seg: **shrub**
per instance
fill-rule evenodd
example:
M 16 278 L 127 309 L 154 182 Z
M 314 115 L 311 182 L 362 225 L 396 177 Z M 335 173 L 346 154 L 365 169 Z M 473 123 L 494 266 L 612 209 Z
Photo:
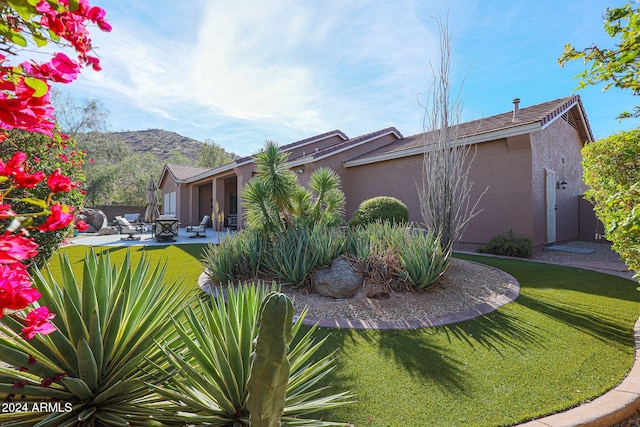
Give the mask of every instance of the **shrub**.
M 607 239 L 612 242 L 612 248 L 617 252 L 632 271 L 640 272 L 640 128 L 626 132 L 617 133 L 601 140 L 586 145 L 583 149 L 583 157 L 584 179 L 589 188 L 585 196 L 594 203 L 594 209 L 598 217 L 604 224 Z
M 403 243 L 398 246 L 398 256 L 403 268 L 402 274 L 413 286 L 419 289 L 424 290 L 430 286 L 445 272 L 449 265 L 450 254 L 442 250 L 440 241 L 434 233 L 430 232 L 425 234 L 408 231 Z
M 363 201 L 354 213 L 348 224 L 353 227 L 363 225 L 375 222 L 379 220 L 383 221 L 386 220 L 393 224 L 399 224 L 408 223 L 409 215 L 408 209 L 405 204 L 396 198 L 385 196 L 379 196 Z
M 497 235 L 492 238 L 481 252 L 498 255 L 525 258 L 531 258 L 533 251 L 533 242 L 531 238 L 523 237 L 515 237 L 513 230 L 511 229 L 506 233 Z
M 255 278 L 260 274 L 272 277 L 284 283 L 299 285 L 303 285 L 315 268 L 330 264 L 333 259 L 347 251 L 347 235 L 337 229 L 318 224 L 310 228 L 298 223 L 295 227 L 291 227 L 281 233 L 269 235 L 254 229 L 243 230 L 235 235 L 230 235 L 218 244 L 211 243 L 205 248 L 202 261 L 209 278 L 219 283 Z
M 234 235 L 228 234 L 225 239 L 217 244 L 211 243 L 204 249 L 202 261 L 208 276 L 213 280 L 219 283 L 225 283 L 245 278 L 256 277 L 263 266 L 263 257 L 267 248 L 268 241 L 265 235 L 255 230 L 243 230 Z
M 268 248 L 268 252 L 264 258 L 265 273 L 277 279 L 282 283 L 298 286 L 304 285 L 317 265 L 319 255 L 311 243 L 311 231 L 305 227 L 294 227 L 286 230 L 276 238 Z
M 442 250 L 439 239 L 432 233 L 425 233 L 421 230 L 417 230 L 392 224 L 388 221 L 377 221 L 351 230 L 350 249 L 367 281 L 382 284 L 389 290 L 398 291 L 402 289 L 403 283 L 408 283 L 415 288 L 423 290 L 427 288 L 432 284 L 445 272 L 449 265 L 450 253 Z
M 144 255 L 136 266 L 132 266 L 128 252 L 119 268 L 111 265 L 108 253 L 104 252 L 98 257 L 92 248 L 86 255 L 83 276 L 75 279 L 69 258 L 64 257 L 61 263 L 63 283 L 58 285 L 48 269 L 41 273 L 37 268 L 32 279 L 42 295 L 38 303 L 48 306 L 55 314 L 54 323 L 57 330 L 46 336 L 38 336 L 26 341 L 21 333 L 22 323 L 18 318 L 20 312 L 4 316 L 0 322 L 0 360 L 14 368 L 0 368 L 0 392 L 7 394 L 9 399 L 12 394 L 22 395 L 20 402 L 31 404 L 36 402 L 57 401 L 71 404 L 67 412 L 31 412 L 0 414 L 0 425 L 4 421 L 12 421 L 17 425 L 85 426 L 112 425 L 164 425 L 161 397 L 151 391 L 150 384 L 160 384 L 167 379 L 159 368 L 165 358 L 156 341 L 165 340 L 174 332 L 174 325 L 167 319 L 176 318 L 185 300 L 181 285 L 163 282 L 164 266 L 151 267 Z

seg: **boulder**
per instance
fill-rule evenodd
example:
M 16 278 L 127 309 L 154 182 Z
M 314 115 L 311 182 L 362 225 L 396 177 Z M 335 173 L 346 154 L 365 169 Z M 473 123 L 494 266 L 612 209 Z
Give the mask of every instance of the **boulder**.
M 111 235 L 118 234 L 118 230 L 115 227 L 109 226 L 99 229 L 98 231 L 98 235 Z
M 108 226 L 107 218 L 103 211 L 99 210 L 100 209 L 82 208 L 77 216 L 77 220 L 83 220 L 87 223 L 89 227 L 85 232 L 98 232 L 102 229 Z
M 313 280 L 313 285 L 316 292 L 321 295 L 336 298 L 352 298 L 361 288 L 363 283 L 363 279 L 359 274 L 355 272 L 346 258 L 339 257 L 334 260 L 329 268 L 317 271 Z

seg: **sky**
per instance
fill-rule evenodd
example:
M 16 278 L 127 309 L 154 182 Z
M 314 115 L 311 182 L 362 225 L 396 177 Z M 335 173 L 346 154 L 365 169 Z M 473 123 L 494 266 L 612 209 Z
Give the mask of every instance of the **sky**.
M 462 99 L 462 122 L 511 111 L 513 98 L 521 98 L 520 108 L 576 94 L 581 95 L 593 133 L 597 139 L 639 126 L 638 119 L 616 120 L 616 116 L 639 102 L 630 93 L 616 89 L 602 92 L 602 85 L 576 91 L 578 81 L 573 77 L 585 68 L 581 61 L 573 61 L 563 68 L 557 62 L 567 42 L 580 49 L 595 44 L 611 48 L 613 40 L 604 33 L 602 16 L 607 6 L 621 6 L 627 1 L 510 0 L 291 0 L 94 0 L 90 3 L 103 7 L 114 30 L 106 34 L 92 27 L 93 43 L 104 70 L 98 73 L 87 68 L 76 82 L 58 88 L 80 102 L 91 99 L 100 100 L 110 113 L 109 129 L 117 132 L 161 128 L 202 141 L 211 140 L 238 155 L 251 155 L 263 147 L 266 139 L 285 144 L 337 129 L 353 137 L 394 126 L 406 137 L 423 131 L 424 102 L 440 60 L 438 18 L 447 23 L 451 39 L 451 96 Z

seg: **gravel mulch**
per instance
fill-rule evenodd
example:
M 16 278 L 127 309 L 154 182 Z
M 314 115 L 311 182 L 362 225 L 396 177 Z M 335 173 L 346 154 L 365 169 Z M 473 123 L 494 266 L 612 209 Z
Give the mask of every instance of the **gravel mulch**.
M 310 292 L 308 288 L 294 289 L 284 287 L 283 292 L 294 298 L 294 303 L 297 313 L 305 306 L 309 307 L 307 317 L 317 319 L 354 319 L 366 321 L 406 321 L 426 319 L 464 311 L 482 303 L 496 300 L 507 293 L 510 283 L 510 279 L 498 270 L 478 263 L 456 259 L 452 259 L 450 267 L 444 275 L 426 291 L 410 291 L 390 293 L 384 298 L 371 298 L 366 296 L 363 290 L 350 299 L 332 299 Z

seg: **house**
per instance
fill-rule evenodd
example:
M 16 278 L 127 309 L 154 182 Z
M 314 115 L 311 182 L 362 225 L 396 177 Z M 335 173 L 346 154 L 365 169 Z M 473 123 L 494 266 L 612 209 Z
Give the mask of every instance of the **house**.
M 458 135 L 465 135 L 459 140 L 470 147 L 473 157 L 469 178 L 473 183 L 472 200 L 476 199 L 486 190 L 479 203 L 482 212 L 473 218 L 463 236 L 458 248 L 474 249 L 486 243 L 495 235 L 513 229 L 515 234 L 532 237 L 535 249 L 541 249 L 544 245 L 578 238 L 580 231 L 580 199 L 586 188 L 582 180 L 581 147 L 594 140 L 580 96 L 576 95 L 522 108 L 516 98 L 508 112 L 458 125 Z M 363 200 L 380 195 L 393 196 L 403 201 L 409 209 L 411 221 L 422 222 L 416 184 L 421 181 L 425 134 L 404 137 L 397 128 L 391 127 L 353 138 L 337 130 L 282 146 L 281 150 L 289 152 L 289 167 L 299 175 L 301 184 L 305 184 L 313 171 L 321 167 L 330 167 L 339 174 L 347 200 L 346 217 L 350 217 Z M 211 211 L 216 202 L 225 213 L 228 227 L 242 227 L 242 187 L 255 173 L 252 157 L 246 157 L 215 169 L 205 169 L 166 165 L 159 183 L 163 196 L 163 213 L 176 215 L 183 225 L 194 224 Z

